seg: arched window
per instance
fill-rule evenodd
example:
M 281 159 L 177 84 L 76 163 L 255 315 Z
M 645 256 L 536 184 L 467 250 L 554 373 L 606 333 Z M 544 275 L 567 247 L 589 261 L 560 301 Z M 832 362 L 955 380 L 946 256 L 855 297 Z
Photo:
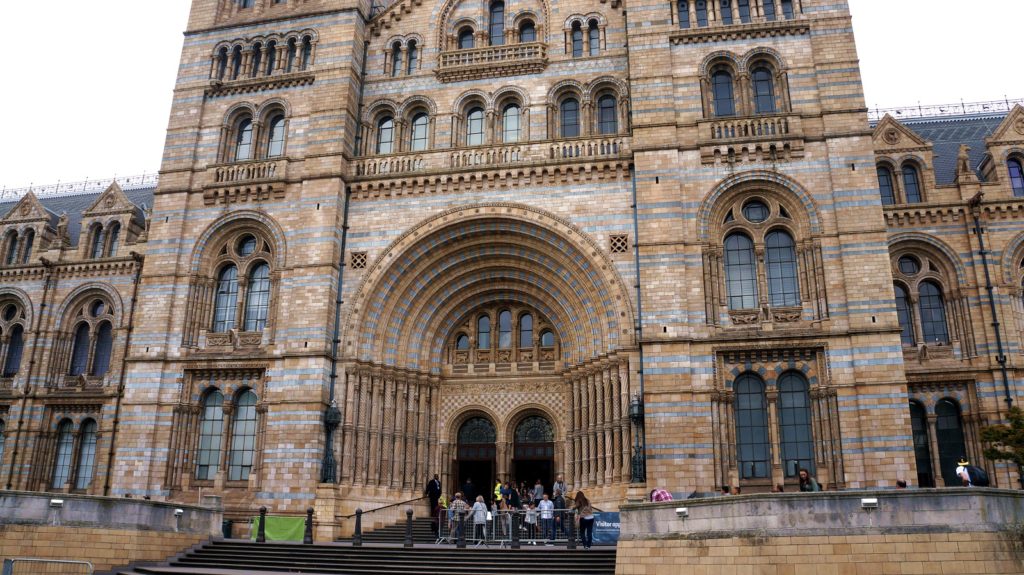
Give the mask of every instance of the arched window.
M 311 62 L 312 48 L 312 42 L 311 37 L 307 36 L 303 38 L 302 47 L 302 54 L 300 68 L 302 70 L 307 70 Z
M 768 429 L 768 417 L 764 383 L 758 376 L 748 373 L 740 376 L 734 383 L 735 393 L 736 430 L 737 444 L 737 457 L 740 479 L 748 479 L 769 477 L 770 457 L 770 449 Z
M 934 487 L 935 485 L 932 467 L 931 451 L 928 430 L 927 417 L 924 407 L 916 401 L 910 401 L 910 410 L 912 429 L 912 435 L 919 487 Z
M 682 29 L 686 29 L 690 28 L 689 4 L 688 0 L 678 0 L 677 7 L 679 22 L 679 27 Z
M 269 311 L 270 281 L 270 269 L 267 263 L 259 263 L 251 272 L 249 280 L 244 319 L 244 330 L 250 332 L 263 331 L 266 325 Z
M 508 349 L 512 347 L 512 315 L 510 311 L 506 310 L 502 310 L 499 314 L 499 338 L 498 347 L 502 349 Z
M 521 116 L 519 104 L 512 103 L 506 105 L 502 113 L 502 130 L 503 142 L 508 143 L 518 142 L 521 137 Z
M 720 0 L 720 17 L 722 24 L 729 25 L 733 24 L 733 16 L 732 11 L 731 0 Z
M 115 257 L 118 246 L 121 227 L 119 222 L 114 222 L 108 227 L 106 244 L 105 249 L 107 257 Z
M 234 156 L 234 161 L 241 161 L 250 160 L 252 153 L 252 147 L 253 125 L 251 118 L 243 118 L 237 125 L 235 137 Z
M 588 24 L 588 31 L 589 53 L 590 56 L 597 56 L 600 52 L 600 31 L 596 20 L 591 20 Z
M 377 143 L 376 154 L 389 154 L 393 152 L 394 128 L 394 119 L 390 116 L 386 116 L 378 121 L 377 130 Z
M 776 112 L 774 89 L 771 71 L 767 68 L 763 67 L 759 67 L 753 70 L 752 76 L 755 104 L 755 112 L 761 114 L 768 114 Z M 766 2 L 766 6 L 771 4 L 771 2 Z
M 561 138 L 573 138 L 580 136 L 579 113 L 579 101 L 572 96 L 563 100 L 560 105 Z
M 1019 197 L 1024 196 L 1024 168 L 1023 168 L 1020 160 L 1014 158 L 1007 161 L 1011 186 L 1014 196 Z
M 962 482 L 955 472 L 958 460 L 967 456 L 960 408 L 955 402 L 949 399 L 941 399 L 935 405 L 936 422 L 935 423 L 936 441 L 938 445 L 939 461 L 942 476 L 946 486 L 962 486 Z
M 780 307 L 800 305 L 800 298 L 795 245 L 791 236 L 783 231 L 772 231 L 765 236 L 766 251 L 766 268 L 770 305 Z
M 417 69 L 419 64 L 419 53 L 416 41 L 412 40 L 408 42 L 407 55 L 407 64 L 406 73 L 410 75 L 414 73 Z
M 250 77 L 257 77 L 261 68 L 263 48 L 262 44 L 257 42 L 252 46 L 252 61 L 250 69 Z
M 103 257 L 104 249 L 104 236 L 102 226 L 96 224 L 92 229 L 90 249 L 90 258 L 95 259 Z
M 905 198 L 907 203 L 916 203 L 921 202 L 921 198 L 920 181 L 918 171 L 915 166 L 909 164 L 905 164 L 902 169 Z
M 296 62 L 297 50 L 297 40 L 294 38 L 288 40 L 287 47 L 286 64 L 285 68 L 288 73 L 292 72 Z
M 775 9 L 774 0 L 764 0 L 762 4 L 763 6 L 763 13 L 767 21 L 772 21 L 776 20 L 776 13 Z
M 468 146 L 476 146 L 484 144 L 484 110 L 478 106 L 470 109 L 467 115 L 467 123 L 466 142 Z
M 274 40 L 267 43 L 267 58 L 265 70 L 265 75 L 269 76 L 273 74 L 275 69 L 276 63 L 277 44 Z
M 200 422 L 200 431 L 196 457 L 196 480 L 213 480 L 219 468 L 221 443 L 223 435 L 223 394 L 217 390 L 213 390 L 205 396 L 202 405 L 202 414 Z
M 60 422 L 57 432 L 57 442 L 53 475 L 51 485 L 52 489 L 62 489 L 69 481 L 72 462 L 74 444 L 73 425 L 70 420 L 66 419 Z
M 32 252 L 34 245 L 34 239 L 35 233 L 33 229 L 28 229 L 25 233 L 22 250 L 22 265 L 30 263 Z
M 491 331 L 490 318 L 486 315 L 481 315 L 477 321 L 477 339 L 478 349 L 490 349 L 490 339 Z
M 226 47 L 222 47 L 219 52 L 218 64 L 216 76 L 218 80 L 224 80 L 226 75 L 229 57 L 228 49 Z
M 531 314 L 524 314 L 520 317 L 519 324 L 519 330 L 520 338 L 519 347 L 522 349 L 532 348 L 533 344 L 533 318 Z
M 491 2 L 489 10 L 489 29 L 490 45 L 495 46 L 504 45 L 505 9 L 505 3 L 501 0 L 496 0 Z
M 738 0 L 738 10 L 741 23 L 750 23 L 751 21 L 750 0 Z
M 24 328 L 20 325 L 16 324 L 10 329 L 10 333 L 7 345 L 7 353 L 4 363 L 3 376 L 8 378 L 16 376 L 20 369 L 23 354 L 24 344 Z
M 78 376 L 86 373 L 88 366 L 88 361 L 90 338 L 89 324 L 85 322 L 81 322 L 76 328 L 72 348 L 72 356 L 69 371 L 69 375 L 74 376 Z
M 234 328 L 236 313 L 238 290 L 238 269 L 234 264 L 223 267 L 218 276 L 217 289 L 214 310 L 214 315 L 213 331 L 219 333 L 228 331 Z
M 581 25 L 579 22 L 574 22 L 571 29 L 572 55 L 574 57 L 582 57 L 583 53 L 583 33 Z
M 919 286 L 919 309 L 923 339 L 925 343 L 949 343 L 949 338 L 943 297 L 941 288 L 933 282 L 924 280 Z
M 725 239 L 725 269 L 729 309 L 737 310 L 757 308 L 758 304 L 756 263 L 754 256 L 753 243 L 750 238 L 742 234 L 732 234 Z
M 106 321 L 99 324 L 96 334 L 93 356 L 93 365 L 89 375 L 99 377 L 105 376 L 109 368 L 112 350 L 113 338 L 112 327 L 111 323 Z
M 617 107 L 616 98 L 610 94 L 605 94 L 598 99 L 598 132 L 603 135 L 618 134 L 617 115 Z
M 468 350 L 470 345 L 470 341 L 468 336 L 464 334 L 459 334 L 456 339 L 456 350 Z
M 238 79 L 240 77 L 242 66 L 242 50 L 240 46 L 236 46 L 233 51 L 232 56 L 232 80 Z
M 392 48 L 392 61 L 391 76 L 393 77 L 398 76 L 402 68 L 402 52 L 400 43 L 396 42 Z
M 253 464 L 255 449 L 257 416 L 256 411 L 257 396 L 252 390 L 247 390 L 237 397 L 234 415 L 231 447 L 229 458 L 228 481 L 244 481 L 249 479 Z
M 423 151 L 427 149 L 429 141 L 429 116 L 425 113 L 419 113 L 413 116 L 412 127 L 410 134 L 410 151 Z
M 699 27 L 706 27 L 708 24 L 708 12 L 706 0 L 696 0 L 695 2 L 697 23 Z
M 778 398 L 778 411 L 781 453 L 785 477 L 796 477 L 800 468 L 806 468 L 813 476 L 815 468 L 808 381 L 801 374 L 794 372 L 787 372 L 780 377 L 777 383 L 779 393 Z
M 89 419 L 82 423 L 80 430 L 76 477 L 75 482 L 75 489 L 82 490 L 88 489 L 92 481 L 94 473 L 97 442 L 97 424 L 95 420 Z
M 256 252 L 258 244 L 257 238 L 250 234 L 246 234 L 238 241 L 237 248 L 238 254 L 243 257 L 246 257 Z
M 783 13 L 785 19 L 790 20 L 794 19 L 795 15 L 793 7 L 793 0 L 781 0 L 781 5 Z
M 465 27 L 460 30 L 458 37 L 458 45 L 459 49 L 470 49 L 474 48 L 474 33 L 472 29 L 473 28 Z
M 905 289 L 901 286 L 897 284 L 894 288 L 895 297 L 898 319 L 901 330 L 901 343 L 905 346 L 911 346 L 915 345 L 915 340 L 913 330 L 913 323 L 908 295 Z
M 519 37 L 521 43 L 534 42 L 536 41 L 536 28 L 534 22 L 530 20 L 526 20 L 520 24 Z
M 285 140 L 285 117 L 282 113 L 273 117 L 269 124 L 269 133 L 267 149 L 267 158 L 279 157 L 283 155 Z
M 728 71 L 720 70 L 712 74 L 712 86 L 714 110 L 716 117 L 725 117 L 735 115 L 735 109 L 733 83 L 733 77 Z
M 15 232 L 10 232 L 7 237 L 7 251 L 5 259 L 5 265 L 10 266 L 16 263 L 18 251 L 18 234 Z
M 540 343 L 541 347 L 553 347 L 555 344 L 555 340 L 553 332 L 549 330 L 546 330 L 541 333 L 540 338 Z
M 882 203 L 884 205 L 893 205 L 896 203 L 891 169 L 885 166 L 878 166 L 876 169 Z

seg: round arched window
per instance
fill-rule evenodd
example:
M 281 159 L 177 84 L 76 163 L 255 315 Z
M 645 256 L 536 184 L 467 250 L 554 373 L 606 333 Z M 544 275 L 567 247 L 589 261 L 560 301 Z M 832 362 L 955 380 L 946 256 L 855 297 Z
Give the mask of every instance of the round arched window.
M 752 200 L 743 205 L 742 211 L 745 218 L 752 223 L 761 223 L 768 219 L 770 212 L 769 207 L 763 202 L 759 200 Z
M 257 246 L 257 241 L 255 237 L 247 234 L 239 240 L 237 249 L 240 256 L 245 257 L 255 253 Z
M 3 311 L 3 319 L 6 321 L 10 321 L 16 318 L 17 312 L 17 306 L 12 304 L 5 307 Z
M 920 262 L 913 256 L 906 255 L 899 258 L 898 263 L 899 272 L 908 276 L 916 275 L 921 270 Z
M 100 300 L 96 300 L 91 304 L 90 309 L 90 314 L 94 317 L 98 317 L 105 312 L 105 306 L 104 302 Z

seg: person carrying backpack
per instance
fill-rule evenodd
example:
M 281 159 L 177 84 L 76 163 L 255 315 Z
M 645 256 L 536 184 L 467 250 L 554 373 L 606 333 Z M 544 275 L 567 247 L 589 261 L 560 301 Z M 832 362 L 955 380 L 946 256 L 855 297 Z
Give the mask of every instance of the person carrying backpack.
M 969 461 L 966 457 L 961 457 L 956 468 L 956 474 L 961 480 L 964 487 L 986 487 L 990 484 L 988 475 L 984 470 L 976 466 L 971 465 Z

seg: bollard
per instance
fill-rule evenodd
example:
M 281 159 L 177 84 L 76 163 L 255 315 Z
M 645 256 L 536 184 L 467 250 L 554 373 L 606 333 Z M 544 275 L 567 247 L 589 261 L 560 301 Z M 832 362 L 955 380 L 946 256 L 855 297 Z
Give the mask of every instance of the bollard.
M 311 507 L 307 509 L 307 515 L 305 525 L 305 531 L 303 541 L 304 544 L 313 544 L 313 520 L 314 508 Z
M 404 547 L 409 548 L 413 547 L 413 510 L 410 506 L 406 511 L 406 523 Z
M 363 512 L 361 508 L 357 508 L 355 512 L 355 529 L 352 541 L 352 545 L 355 547 L 358 547 L 362 545 L 361 518 Z
M 458 532 L 457 541 L 457 548 L 463 549 L 466 548 L 465 519 L 465 511 L 461 509 L 458 513 L 458 524 L 457 528 Z
M 519 519 L 518 514 L 513 511 L 510 512 L 511 522 L 511 549 L 520 549 Z
M 259 511 L 259 523 L 256 541 L 258 543 L 264 543 L 266 540 L 265 528 L 267 508 L 264 506 L 262 506 Z
M 567 549 L 572 550 L 576 549 L 576 535 L 575 512 L 571 512 L 566 515 L 568 520 L 567 533 Z

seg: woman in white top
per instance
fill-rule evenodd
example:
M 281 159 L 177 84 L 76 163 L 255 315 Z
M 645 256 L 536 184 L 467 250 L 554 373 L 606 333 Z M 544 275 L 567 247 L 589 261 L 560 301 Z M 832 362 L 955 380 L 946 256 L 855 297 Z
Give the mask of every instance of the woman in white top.
M 482 495 L 478 495 L 475 502 L 472 507 L 471 512 L 474 524 L 474 539 L 483 539 L 487 520 L 487 509 Z

